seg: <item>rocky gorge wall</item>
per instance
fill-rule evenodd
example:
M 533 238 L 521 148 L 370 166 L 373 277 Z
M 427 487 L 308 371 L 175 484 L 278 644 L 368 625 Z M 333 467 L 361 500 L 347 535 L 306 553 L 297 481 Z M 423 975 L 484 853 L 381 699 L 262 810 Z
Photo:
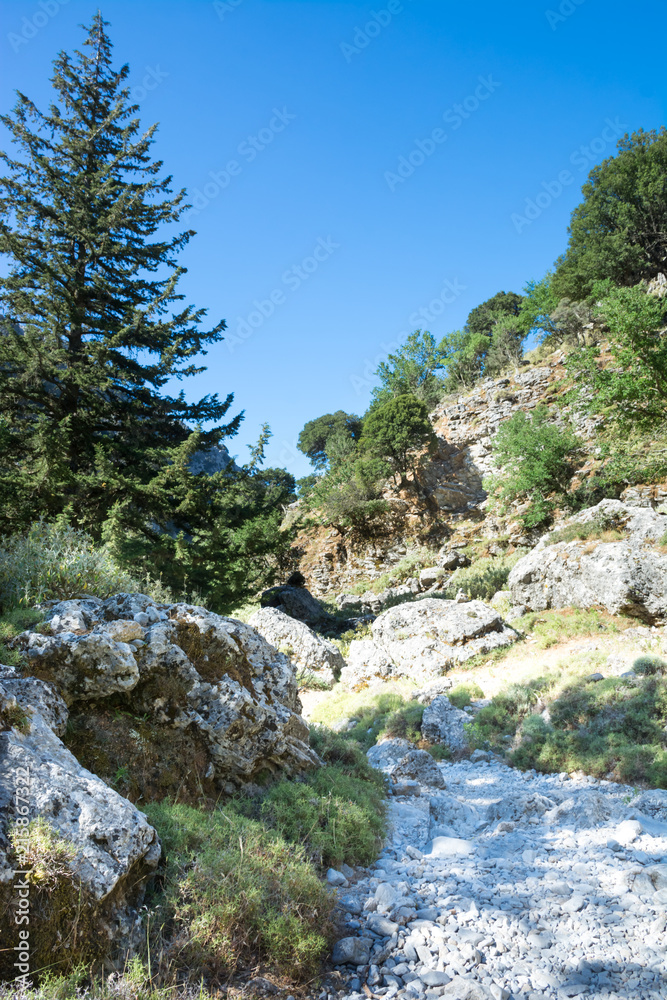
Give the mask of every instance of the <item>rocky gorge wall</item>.
M 563 351 L 557 351 L 538 365 L 523 366 L 511 374 L 482 380 L 472 389 L 443 401 L 430 415 L 437 441 L 437 452 L 422 462 L 419 475 L 420 496 L 405 491 L 399 496 L 387 494 L 392 510 L 387 517 L 385 531 L 368 541 L 343 538 L 335 531 L 323 528 L 311 528 L 301 533 L 297 541 L 301 571 L 307 579 L 309 588 L 319 597 L 351 587 L 359 580 L 376 578 L 398 563 L 415 544 L 423 543 L 436 548 L 458 531 L 461 523 L 469 519 L 485 521 L 485 533 L 491 537 L 506 532 L 515 546 L 529 544 L 519 523 L 511 517 L 502 522 L 488 516 L 485 510 L 486 493 L 482 481 L 492 470 L 492 441 L 501 424 L 520 411 L 531 411 L 541 404 L 553 404 L 564 392 L 566 371 Z M 595 430 L 595 420 L 565 408 L 574 428 L 584 441 L 590 441 Z

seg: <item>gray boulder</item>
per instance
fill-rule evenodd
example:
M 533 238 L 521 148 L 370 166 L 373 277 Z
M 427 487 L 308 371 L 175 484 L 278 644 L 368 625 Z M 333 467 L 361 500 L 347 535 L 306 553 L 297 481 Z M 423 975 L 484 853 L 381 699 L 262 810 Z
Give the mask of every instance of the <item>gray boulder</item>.
M 454 751 L 465 750 L 468 746 L 468 740 L 464 725 L 470 722 L 470 715 L 452 705 L 446 695 L 442 694 L 434 698 L 425 709 L 422 719 L 421 730 L 424 739 L 436 744 L 444 744 Z
M 353 640 L 350 644 L 346 665 L 341 672 L 340 679 L 344 686 L 353 689 L 360 685 L 365 684 L 372 679 L 387 679 L 396 673 L 395 664 L 373 640 Z
M 67 718 L 66 706 L 53 687 L 37 679 L 19 677 L 12 668 L 0 668 L 0 717 L 4 726 L 0 741 L 0 913 L 16 907 L 13 872 L 31 862 L 21 849 L 25 844 L 46 865 L 49 853 L 60 848 L 64 856 L 48 880 L 33 879 L 30 891 L 30 931 L 33 968 L 48 965 L 62 945 L 59 928 L 69 932 L 75 917 L 79 936 L 69 937 L 71 960 L 137 945 L 146 878 L 154 872 L 162 851 L 155 831 L 137 808 L 80 765 L 59 739 Z M 18 791 L 22 816 L 27 822 L 39 821 L 40 826 L 26 837 L 9 828 L 17 813 Z M 0 954 L 0 977 L 14 978 L 12 950 Z M 17 926 L 8 920 L 6 948 L 14 948 Z M 65 908 L 72 902 L 71 914 Z M 29 784 L 22 779 L 29 774 Z
M 37 633 L 25 633 L 23 639 L 30 671 L 53 684 L 68 706 L 81 713 L 103 710 L 109 697 L 147 719 L 148 730 L 162 741 L 164 729 L 173 732 L 173 741 L 188 740 L 196 745 L 192 752 L 198 761 L 197 778 L 191 774 L 184 757 L 182 780 L 196 783 L 205 776 L 212 783 L 211 792 L 232 792 L 262 772 L 283 771 L 294 774 L 319 765 L 319 760 L 308 744 L 308 729 L 301 716 L 295 665 L 249 625 L 211 613 L 204 608 L 181 604 L 156 607 L 143 595 L 117 595 L 104 604 L 104 614 L 145 615 L 153 621 L 147 625 L 128 618 L 100 622 L 82 636 L 66 630 L 50 637 Z
M 417 749 L 409 741 L 399 738 L 383 740 L 369 749 L 367 755 L 370 764 L 391 778 L 394 783 L 402 784 L 406 781 L 416 781 L 421 785 L 433 788 L 444 788 L 445 784 L 441 770 L 431 755 L 425 751 Z
M 261 598 L 262 607 L 276 608 L 291 617 L 303 622 L 312 627 L 325 627 L 335 622 L 334 618 L 330 615 L 305 587 L 288 584 L 272 588 L 262 593 Z
M 314 683 L 330 687 L 339 676 L 345 665 L 341 652 L 333 643 L 316 634 L 304 623 L 285 614 L 278 609 L 266 607 L 259 610 L 249 619 L 249 624 L 272 645 L 278 650 L 284 653 L 296 665 L 298 682 L 303 686 L 308 686 Z
M 517 640 L 517 634 L 504 623 L 499 613 L 480 601 L 470 601 L 460 605 L 456 601 L 425 598 L 414 602 L 397 606 L 386 611 L 375 620 L 372 627 L 374 651 L 366 646 L 363 651 L 365 664 L 357 660 L 357 650 L 351 650 L 348 665 L 355 664 L 354 677 L 356 684 L 371 676 L 404 676 L 423 682 L 440 676 L 450 669 L 476 655 L 509 645 Z
M 667 617 L 667 553 L 661 550 L 661 540 L 667 532 L 667 515 L 647 507 L 630 506 L 615 500 L 605 500 L 568 521 L 567 525 L 590 526 L 592 530 L 598 526 L 613 525 L 625 535 L 621 540 L 607 541 L 596 539 L 552 542 L 553 532 L 545 536 L 531 552 L 520 560 L 511 571 L 508 583 L 514 604 L 536 611 L 552 608 L 603 606 L 609 613 L 630 615 L 649 623 L 663 622 Z
M 334 947 L 332 957 L 332 963 L 335 965 L 343 965 L 348 964 L 356 967 L 369 964 L 370 950 L 373 942 L 371 938 L 355 937 L 350 936 L 339 940 Z

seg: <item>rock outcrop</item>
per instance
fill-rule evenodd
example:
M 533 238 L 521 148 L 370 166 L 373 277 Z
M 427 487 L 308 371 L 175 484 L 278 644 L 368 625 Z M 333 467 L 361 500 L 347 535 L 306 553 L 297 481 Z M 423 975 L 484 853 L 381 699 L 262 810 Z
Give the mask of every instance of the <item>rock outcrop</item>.
M 590 529 L 590 536 L 570 541 L 558 540 L 563 527 L 546 535 L 529 554 L 522 558 L 511 571 L 508 584 L 514 604 L 536 611 L 552 608 L 601 606 L 612 614 L 625 614 L 653 624 L 664 621 L 667 616 L 667 553 L 662 542 L 667 533 L 667 515 L 649 507 L 631 506 L 616 500 L 604 500 L 599 504 L 568 520 L 564 527 L 579 527 L 583 536 Z M 605 540 L 604 529 L 614 529 L 620 537 L 616 540 Z
M 71 956 L 75 961 L 104 956 L 109 949 L 126 949 L 136 945 L 146 879 L 156 868 L 161 852 L 158 836 L 143 814 L 133 805 L 80 765 L 61 740 L 67 720 L 67 707 L 53 686 L 38 679 L 20 677 L 12 667 L 0 667 L 0 716 L 6 727 L 0 734 L 0 912 L 7 933 L 2 942 L 11 950 L 17 942 L 19 925 L 14 918 L 22 906 L 21 898 L 28 898 L 31 939 L 31 970 L 52 964 L 54 948 L 62 946 L 61 930 L 71 924 L 77 906 L 80 914 L 78 934 L 70 935 Z M 0 978 L 13 978 L 18 973 L 12 964 L 17 955 L 6 949 L 0 955 Z M 28 879 L 28 894 L 17 890 L 18 881 Z M 13 874 L 32 867 L 30 876 Z
M 334 644 L 318 635 L 303 622 L 291 617 L 275 608 L 264 607 L 251 616 L 249 623 L 264 639 L 279 651 L 284 653 L 296 666 L 298 683 L 304 686 L 316 685 L 330 687 L 339 676 L 345 665 L 341 652 Z
M 105 712 L 105 705 L 125 706 L 144 720 L 139 738 L 146 745 L 172 732 L 171 741 L 185 740 L 197 748 L 198 767 L 190 774 L 186 751 L 174 777 L 176 784 L 206 779 L 211 790 L 232 792 L 265 770 L 297 773 L 319 763 L 308 743 L 308 730 L 299 713 L 296 670 L 292 662 L 249 625 L 214 614 L 203 608 L 184 604 L 158 606 L 146 596 L 121 594 L 102 602 L 65 602 L 52 608 L 47 617 L 52 635 L 31 632 L 22 637 L 31 674 L 53 683 L 74 714 L 90 716 Z M 162 764 L 157 753 L 154 768 Z
M 431 598 L 397 606 L 381 614 L 372 625 L 372 639 L 351 642 L 347 665 L 340 679 L 351 688 L 376 676 L 382 678 L 404 676 L 420 682 L 443 674 L 448 670 L 472 657 L 513 643 L 518 636 L 492 608 L 480 601 L 458 602 Z
M 471 720 L 470 716 L 465 712 L 453 706 L 446 695 L 442 694 L 434 698 L 425 709 L 422 719 L 421 728 L 422 737 L 431 743 L 444 745 L 453 751 L 467 750 L 468 742 L 465 727 Z

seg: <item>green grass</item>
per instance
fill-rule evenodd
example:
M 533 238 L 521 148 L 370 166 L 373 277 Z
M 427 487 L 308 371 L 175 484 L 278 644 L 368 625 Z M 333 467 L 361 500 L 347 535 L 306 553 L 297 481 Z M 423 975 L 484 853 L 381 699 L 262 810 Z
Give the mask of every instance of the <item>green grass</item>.
M 639 666 L 649 661 L 650 671 L 633 678 L 610 677 L 598 682 L 589 680 L 590 664 L 560 666 L 557 672 L 510 685 L 478 713 L 469 733 L 475 745 L 506 753 L 509 763 L 523 769 L 532 768 L 544 772 L 580 770 L 600 778 L 610 776 L 617 780 L 663 788 L 667 787 L 667 664 L 654 657 L 640 657 Z M 549 709 L 547 718 L 542 714 L 545 706 Z
M 472 704 L 473 701 L 484 698 L 484 692 L 475 682 L 458 685 L 448 692 L 447 696 L 452 704 L 459 709 L 463 709 L 468 705 Z
M 163 802 L 146 805 L 147 816 L 160 834 L 166 859 L 162 891 L 150 901 L 156 912 L 154 955 L 162 955 L 163 974 L 220 983 L 238 970 L 264 963 L 296 982 L 310 979 L 318 972 L 333 938 L 332 914 L 334 901 L 321 881 L 304 848 L 287 842 L 278 832 L 239 812 L 232 804 L 208 813 L 188 806 Z
M 636 624 L 636 620 L 619 615 L 611 616 L 606 612 L 595 609 L 587 609 L 567 608 L 528 613 L 511 624 L 514 628 L 535 638 L 537 647 L 543 649 L 572 638 L 600 634 L 616 634 L 625 628 Z
M 7 646 L 7 642 L 13 640 L 22 632 L 34 626 L 42 620 L 43 615 L 28 608 L 16 608 L 0 614 L 0 662 L 5 665 L 12 666 L 20 666 L 23 658 L 20 652 Z
M 496 592 L 504 589 L 511 570 L 525 552 L 524 550 L 518 550 L 512 554 L 492 557 L 487 555 L 476 560 L 467 567 L 461 567 L 454 571 L 441 595 L 452 600 L 461 589 L 471 598 L 486 601 L 490 600 Z

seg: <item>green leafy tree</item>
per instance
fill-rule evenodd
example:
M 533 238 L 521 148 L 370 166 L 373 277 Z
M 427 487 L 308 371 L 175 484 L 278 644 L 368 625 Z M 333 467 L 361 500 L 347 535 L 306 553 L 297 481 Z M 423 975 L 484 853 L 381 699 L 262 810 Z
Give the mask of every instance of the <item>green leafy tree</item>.
M 521 410 L 501 425 L 493 441 L 493 459 L 501 473 L 487 478 L 484 485 L 502 509 L 517 500 L 524 500 L 530 506 L 520 517 L 527 528 L 540 526 L 549 519 L 558 497 L 562 498 L 568 487 L 574 470 L 574 460 L 582 444 L 570 428 L 560 428 L 553 422 L 549 409 L 542 404 L 534 410 L 531 418 Z
M 434 407 L 441 398 L 443 391 L 443 378 L 438 374 L 444 367 L 444 356 L 431 333 L 427 331 L 418 330 L 409 335 L 404 345 L 380 364 L 376 373 L 381 383 L 372 393 L 372 407 L 384 404 L 391 398 L 401 395 L 411 395 L 424 402 L 428 408 Z
M 502 315 L 494 324 L 484 366 L 485 374 L 492 375 L 498 374 L 510 367 L 517 368 L 523 356 L 523 345 L 524 337 L 517 315 Z
M 518 317 L 522 301 L 522 296 L 515 293 L 501 291 L 472 310 L 469 315 L 466 324 L 466 332 L 472 336 L 483 335 L 490 340 L 496 323 L 499 318 L 506 316 Z
M 404 484 L 407 471 L 413 466 L 414 457 L 418 451 L 432 445 L 435 439 L 428 415 L 428 406 L 414 396 L 406 394 L 395 397 L 370 412 L 365 419 L 360 448 L 367 454 L 387 461 Z
M 352 455 L 361 435 L 362 423 L 361 419 L 355 415 L 339 410 L 332 414 L 327 414 L 308 422 L 300 433 L 297 445 L 300 451 L 308 456 L 316 469 L 323 470 L 339 464 Z
M 604 413 L 625 432 L 633 429 L 650 430 L 665 422 L 667 413 L 667 300 L 648 294 L 644 287 L 616 287 L 610 281 L 593 286 L 598 301 L 597 312 L 608 330 L 610 359 L 603 361 L 599 346 L 588 347 L 570 354 L 566 362 L 574 384 L 573 394 L 583 406 L 591 412 Z
M 390 507 L 383 496 L 383 491 L 391 474 L 391 468 L 383 460 L 375 458 L 357 458 L 337 467 L 313 484 L 304 497 L 306 510 L 317 515 L 320 521 L 335 528 L 341 535 L 351 528 L 362 535 L 369 535 L 381 524 Z
M 521 356 L 524 333 L 518 320 L 523 296 L 503 290 L 473 309 L 470 313 L 463 331 L 456 331 L 446 336 L 439 346 L 447 372 L 445 387 L 449 391 L 470 386 L 485 373 L 494 374 Z M 494 331 L 500 322 L 496 340 L 494 348 Z
M 633 286 L 643 279 L 649 279 L 664 271 L 667 260 L 667 130 L 664 126 L 657 131 L 639 130 L 619 140 L 617 155 L 607 159 L 593 169 L 582 189 L 584 199 L 574 210 L 571 217 L 568 248 L 558 262 L 554 282 L 554 291 L 558 297 L 576 301 L 589 297 L 597 280 L 611 279 L 618 285 Z

